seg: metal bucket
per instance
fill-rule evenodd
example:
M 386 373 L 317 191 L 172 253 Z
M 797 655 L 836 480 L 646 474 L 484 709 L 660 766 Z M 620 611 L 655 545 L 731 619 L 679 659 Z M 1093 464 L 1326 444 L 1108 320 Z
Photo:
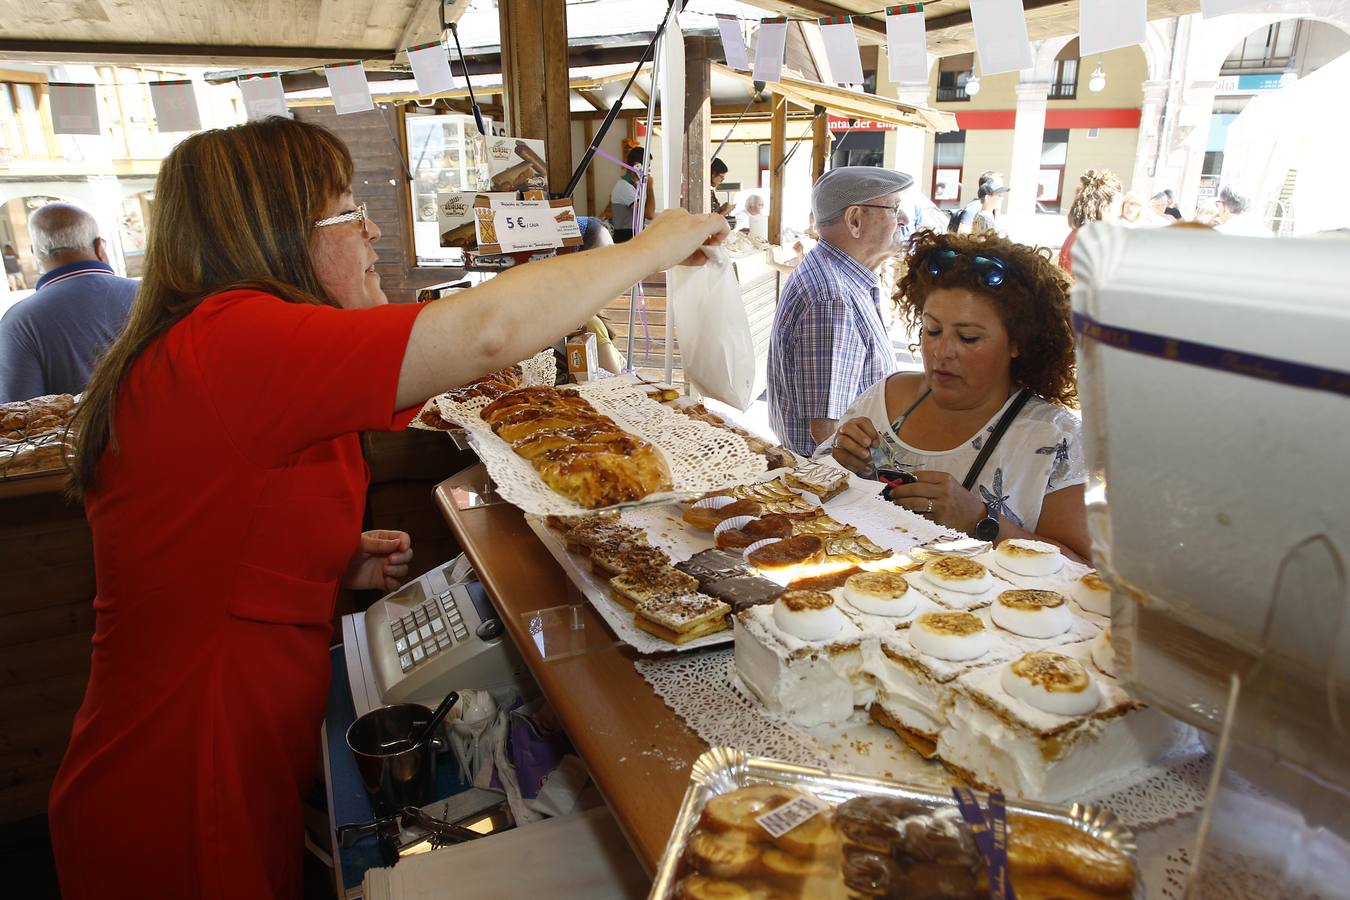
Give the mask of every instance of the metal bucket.
M 444 744 L 435 737 L 414 748 L 410 739 L 432 718 L 432 710 L 419 704 L 408 703 L 382 707 L 359 717 L 348 729 L 346 739 L 355 759 L 376 817 L 389 815 L 407 806 L 419 807 L 431 802 L 435 778 L 435 752 L 444 749 Z

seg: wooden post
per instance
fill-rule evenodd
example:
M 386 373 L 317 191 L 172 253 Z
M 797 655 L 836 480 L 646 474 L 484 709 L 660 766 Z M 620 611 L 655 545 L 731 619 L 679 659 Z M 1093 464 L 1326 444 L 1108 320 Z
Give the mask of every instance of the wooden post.
M 832 135 L 828 127 L 828 112 L 823 112 L 813 120 L 812 155 L 812 179 L 813 183 L 821 177 L 825 171 L 830 154 L 832 143 Z
M 509 134 L 515 137 L 544 140 L 548 165 L 550 190 L 560 191 L 566 186 L 572 171 L 570 105 L 566 5 L 556 0 L 499 0 L 499 13 L 502 64 L 505 91 L 503 96 L 504 118 Z
M 786 99 L 780 94 L 774 93 L 772 103 L 770 169 L 770 202 L 768 232 L 768 241 L 772 244 L 780 244 L 781 236 L 784 180 L 783 161 L 785 154 L 786 132 Z
M 685 39 L 686 79 L 685 90 L 685 128 L 683 172 L 685 189 L 683 207 L 692 213 L 711 213 L 710 201 L 711 62 L 707 38 L 692 37 Z

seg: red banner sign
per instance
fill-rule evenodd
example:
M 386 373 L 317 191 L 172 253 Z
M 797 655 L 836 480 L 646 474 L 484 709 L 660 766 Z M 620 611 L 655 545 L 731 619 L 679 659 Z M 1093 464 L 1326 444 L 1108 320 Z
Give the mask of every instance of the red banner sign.
M 900 126 L 892 123 L 872 120 L 854 119 L 851 126 L 848 119 L 832 115 L 828 117 L 828 126 L 830 131 L 897 131 Z

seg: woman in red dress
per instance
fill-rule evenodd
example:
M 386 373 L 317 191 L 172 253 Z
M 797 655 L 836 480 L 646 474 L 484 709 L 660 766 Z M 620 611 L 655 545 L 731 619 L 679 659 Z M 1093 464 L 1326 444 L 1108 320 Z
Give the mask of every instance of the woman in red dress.
M 722 217 L 666 212 L 633 242 L 515 268 L 457 297 L 426 304 L 387 304 L 374 268 L 379 230 L 352 198 L 352 159 L 341 141 L 318 126 L 276 118 L 188 137 L 162 162 L 145 274 L 128 326 L 100 363 L 81 405 L 76 478 L 93 532 L 97 582 L 91 677 L 50 801 L 50 826 L 64 898 L 299 897 L 303 846 L 300 795 L 314 780 L 330 667 L 327 648 L 337 587 L 393 589 L 407 573 L 411 550 L 404 532 L 360 533 L 367 479 L 357 432 L 401 428 L 428 397 L 531 355 L 646 275 L 680 262 L 727 231 Z

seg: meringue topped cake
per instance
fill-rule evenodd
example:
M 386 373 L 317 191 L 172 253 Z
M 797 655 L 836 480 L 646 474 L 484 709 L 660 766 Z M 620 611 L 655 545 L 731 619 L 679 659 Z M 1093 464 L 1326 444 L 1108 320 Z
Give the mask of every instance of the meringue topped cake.
M 1017 538 L 1002 541 L 993 552 L 999 564 L 1015 574 L 1027 576 L 1045 576 L 1054 574 L 1064 567 L 1066 561 L 1058 546 L 1046 542 Z
M 788 715 L 793 721 L 806 726 L 846 720 L 857 706 L 867 706 L 874 696 L 870 684 L 857 676 L 862 663 L 863 632 L 837 608 L 831 595 L 820 590 L 785 591 L 772 603 L 748 607 L 733 616 L 736 673 L 749 690 L 772 712 Z
M 1092 571 L 1085 574 L 1074 583 L 1071 593 L 1072 599 L 1085 611 L 1096 615 L 1109 617 L 1111 613 L 1111 589 L 1096 571 Z
M 1073 623 L 1073 616 L 1064 597 L 1053 591 L 1018 589 L 1001 592 L 991 609 L 991 615 L 994 623 L 1005 630 L 1024 637 L 1048 639 L 1069 631 Z
M 998 788 L 1019 797 L 1055 802 L 1085 799 L 1120 776 L 1143 769 L 1192 739 L 1191 729 L 1130 698 L 1114 679 L 1096 673 L 1088 641 L 1062 647 L 1056 652 L 1031 652 L 1009 663 L 973 670 L 956 679 L 937 743 L 937 753 L 948 767 L 982 789 Z

